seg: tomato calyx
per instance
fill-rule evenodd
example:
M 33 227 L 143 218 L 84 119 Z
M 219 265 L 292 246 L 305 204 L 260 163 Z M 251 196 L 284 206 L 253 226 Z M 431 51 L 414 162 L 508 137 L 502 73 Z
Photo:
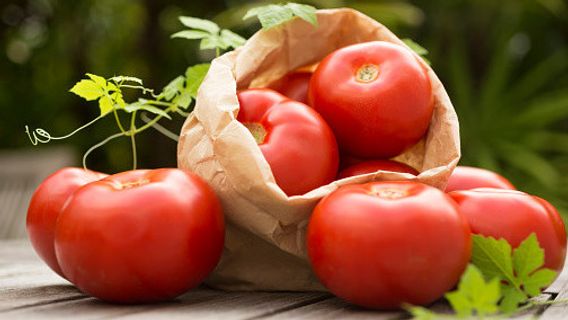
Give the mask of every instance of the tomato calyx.
M 406 197 L 409 194 L 405 191 L 400 189 L 394 188 L 387 188 L 383 189 L 376 189 L 372 190 L 371 194 L 378 197 L 383 199 L 394 200 Z
M 356 71 L 356 77 L 355 77 L 357 82 L 366 83 L 372 82 L 373 81 L 377 79 L 379 74 L 379 69 L 377 65 L 371 64 L 366 64 L 362 66 Z
M 145 178 L 144 178 L 136 180 L 123 182 L 119 182 L 115 184 L 115 188 L 118 190 L 130 189 L 142 186 L 150 183 L 150 180 L 149 180 Z
M 258 145 L 263 144 L 265 139 L 267 135 L 267 132 L 263 125 L 259 123 L 255 122 L 248 122 L 242 124 L 250 131 Z

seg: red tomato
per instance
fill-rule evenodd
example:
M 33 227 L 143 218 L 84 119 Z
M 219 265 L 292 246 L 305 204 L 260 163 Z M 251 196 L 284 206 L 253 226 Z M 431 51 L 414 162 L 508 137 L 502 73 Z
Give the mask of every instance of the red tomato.
M 479 188 L 479 189 L 450 192 L 449 195 L 459 204 L 460 210 L 467 218 L 473 233 L 496 238 L 503 238 L 509 242 L 512 247 L 516 247 L 532 233 L 535 233 L 545 252 L 545 267 L 561 271 L 564 264 L 566 253 L 566 234 L 563 222 L 555 208 L 545 200 L 519 191 L 487 188 Z
M 466 166 L 457 166 L 450 177 L 445 191 L 448 192 L 460 190 L 468 190 L 476 188 L 492 188 L 516 190 L 516 188 L 504 177 L 494 172 L 485 169 Z
M 471 253 L 471 235 L 467 222 L 449 196 L 439 190 L 421 183 L 405 181 L 393 182 L 376 182 L 342 187 L 324 198 L 316 207 L 309 223 L 307 234 L 307 246 L 310 262 L 318 278 L 331 292 L 348 301 L 365 307 L 387 309 L 398 308 L 404 303 L 423 305 L 433 302 L 454 286 L 467 266 Z
M 337 144 L 332 131 L 318 113 L 304 104 L 291 100 L 276 92 L 269 89 L 249 89 L 238 93 L 240 108 L 238 119 L 251 131 L 270 167 L 277 183 L 284 192 L 290 196 L 302 194 L 333 181 L 336 175 L 339 161 Z
M 313 72 L 303 71 L 296 71 L 289 73 L 280 79 L 267 86 L 289 98 L 308 105 L 308 91 L 309 83 Z
M 433 98 L 430 80 L 426 70 L 409 50 L 399 45 L 381 41 L 356 44 L 342 48 L 330 54 L 319 64 L 310 82 L 309 95 L 311 106 L 318 111 L 329 124 L 335 133 L 340 148 L 347 153 L 360 158 L 390 158 L 399 154 L 419 141 L 427 131 L 433 112 Z
M 220 204 L 214 192 L 204 181 L 194 174 L 178 169 L 159 169 L 123 172 L 84 186 L 76 191 L 63 210 L 57 222 L 55 236 L 55 248 L 58 260 L 64 275 L 82 291 L 103 300 L 124 303 L 153 302 L 173 298 L 198 285 L 213 269 L 219 261 L 224 241 L 224 223 Z
M 342 170 L 346 168 L 366 161 L 366 160 L 353 157 L 349 155 L 340 153 L 340 161 L 339 170 Z
M 69 198 L 77 189 L 86 184 L 106 177 L 108 175 L 97 172 L 86 170 L 79 168 L 68 167 L 59 170 L 48 177 L 41 183 L 32 196 L 28 210 L 27 217 L 27 231 L 32 245 L 39 256 L 47 263 L 50 268 L 61 276 L 63 275 L 57 261 L 54 248 L 54 236 L 56 221 L 61 212 L 64 205 Z
M 407 173 L 415 175 L 419 175 L 419 172 L 413 168 L 403 163 L 391 160 L 372 160 L 359 163 L 348 167 L 342 170 L 338 175 L 338 179 L 342 179 L 348 177 L 370 173 L 378 172 L 379 170 L 384 171 L 390 171 L 394 172 Z

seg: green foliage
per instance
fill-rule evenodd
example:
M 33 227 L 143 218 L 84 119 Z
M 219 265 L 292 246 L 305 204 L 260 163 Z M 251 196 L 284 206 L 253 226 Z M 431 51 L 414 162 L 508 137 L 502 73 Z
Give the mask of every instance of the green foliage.
M 526 304 L 530 307 L 539 303 L 529 300 L 529 298 L 538 296 L 542 289 L 550 285 L 556 276 L 556 272 L 543 267 L 544 263 L 544 251 L 540 246 L 534 233 L 528 236 L 514 251 L 507 240 L 477 235 L 473 235 L 473 243 L 472 262 L 461 277 L 457 290 L 447 293 L 445 297 L 458 317 L 466 318 L 471 317 L 477 317 L 482 318 L 502 313 L 511 314 L 518 311 L 521 304 Z M 407 306 L 407 311 L 413 315 L 414 319 L 424 320 L 451 317 L 451 315 L 435 313 L 425 308 L 414 306 Z
M 411 39 L 407 38 L 401 40 L 411 49 L 423 59 L 426 63 L 430 65 L 432 63 L 425 57 L 429 54 L 428 50 L 423 47 Z
M 186 86 L 189 97 L 190 96 L 193 98 L 197 97 L 198 90 L 205 77 L 209 70 L 211 64 L 207 63 L 205 64 L 200 64 L 192 66 L 187 69 L 185 74 L 186 80 Z
M 447 293 L 445 296 L 457 316 L 461 318 L 466 318 L 477 317 L 482 318 L 499 313 L 499 305 L 502 295 L 499 283 L 499 278 L 496 277 L 486 282 L 480 270 L 475 266 L 470 264 L 462 276 L 458 285 L 457 290 Z M 453 315 L 447 315 L 439 314 L 422 307 L 411 306 L 406 309 L 413 317 L 413 319 L 426 320 L 444 318 L 444 317 L 453 318 Z
M 482 273 L 474 266 L 469 264 L 461 279 L 457 290 L 444 295 L 459 317 L 464 317 L 472 315 L 485 316 L 494 314 L 499 310 L 498 305 L 501 295 L 499 284 L 499 278 L 492 278 L 489 282 L 485 282 Z
M 237 48 L 243 45 L 246 40 L 239 35 L 227 29 L 222 29 L 215 23 L 211 21 L 192 17 L 187 17 L 183 16 L 179 18 L 183 25 L 191 29 L 181 31 L 176 33 L 171 36 L 173 38 L 182 38 L 192 40 L 200 39 L 200 49 L 204 50 L 207 49 L 217 49 L 226 50 L 232 48 Z
M 294 17 L 298 17 L 317 27 L 318 23 L 316 13 L 316 7 L 294 3 L 288 3 L 279 5 L 273 4 L 253 8 L 248 11 L 242 19 L 245 20 L 256 16 L 264 29 L 270 29 L 282 24 L 293 19 Z
M 102 77 L 93 74 L 87 73 L 87 76 L 91 79 L 84 79 L 75 84 L 71 90 L 69 91 L 83 98 L 88 101 L 99 100 L 100 115 L 102 116 L 116 109 L 125 108 L 125 103 L 122 92 L 119 87 L 118 88 L 114 82 L 107 82 L 107 80 Z
M 502 280 L 502 289 L 504 298 L 501 304 L 501 310 L 505 312 L 512 312 L 518 309 L 519 304 L 524 302 L 530 297 L 534 297 L 540 294 L 540 290 L 550 285 L 556 276 L 556 272 L 550 269 L 542 268 L 544 264 L 544 251 L 540 246 L 536 235 L 532 232 L 514 251 L 506 240 L 502 239 L 497 240 L 491 237 L 485 237 L 474 234 L 472 261 L 482 272 L 486 278 L 497 278 Z
M 165 135 L 177 141 L 177 136 L 156 123 L 162 118 L 172 119 L 169 113 L 173 111 L 185 116 L 186 114 L 179 109 L 188 109 L 192 101 L 196 98 L 198 90 L 209 69 L 209 64 L 198 64 L 187 69 L 185 75 L 176 77 L 166 85 L 160 94 L 154 94 L 154 90 L 143 86 L 143 81 L 137 77 L 125 76 L 116 76 L 107 80 L 100 76 L 88 73 L 88 79 L 83 79 L 76 83 L 70 91 L 88 101 L 99 100 L 100 115 L 95 119 L 75 130 L 67 135 L 59 137 L 52 137 L 48 132 L 41 128 L 31 131 L 26 124 L 25 131 L 33 145 L 40 143 L 48 143 L 54 140 L 63 140 L 90 126 L 110 113 L 114 113 L 116 122 L 120 132 L 112 135 L 91 147 L 83 156 L 83 165 L 86 169 L 86 158 L 94 150 L 119 137 L 125 136 L 130 137 L 133 151 L 133 169 L 137 168 L 137 151 L 135 135 L 153 126 Z M 124 88 L 140 90 L 143 95 L 150 95 L 152 99 L 138 98 L 136 102 L 128 103 L 123 100 L 123 92 Z M 137 111 L 144 111 L 157 116 L 153 119 L 149 119 L 146 125 L 139 128 L 136 127 L 136 115 Z M 130 129 L 125 130 L 118 116 L 119 109 L 131 114 Z
M 422 43 L 426 43 L 431 52 L 429 56 L 448 91 L 459 117 L 462 146 L 462 164 L 482 167 L 499 172 L 510 179 L 520 189 L 540 196 L 550 201 L 566 216 L 568 211 L 568 176 L 562 173 L 567 171 L 568 141 L 565 136 L 568 128 L 568 53 L 566 45 L 552 41 L 566 36 L 568 28 L 562 31 L 552 26 L 567 24 L 547 14 L 539 2 L 523 2 L 506 0 L 501 8 L 494 7 L 487 1 L 480 1 L 468 7 L 458 6 L 451 10 L 442 10 L 434 3 L 424 6 L 427 15 L 434 15 L 445 25 L 452 25 L 456 28 L 447 28 L 441 24 L 427 24 L 422 30 Z

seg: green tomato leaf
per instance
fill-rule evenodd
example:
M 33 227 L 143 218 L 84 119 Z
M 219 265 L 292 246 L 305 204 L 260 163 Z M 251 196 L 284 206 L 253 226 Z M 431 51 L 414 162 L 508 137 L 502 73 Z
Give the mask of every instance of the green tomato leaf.
M 518 309 L 519 304 L 527 300 L 528 298 L 524 293 L 513 287 L 509 285 L 502 285 L 501 290 L 503 294 L 503 298 L 499 305 L 500 310 L 505 313 L 512 313 Z
M 269 5 L 266 9 L 259 12 L 258 17 L 261 24 L 264 29 L 269 29 L 277 26 L 292 19 L 294 15 L 291 9 L 287 7 L 275 5 Z
M 187 109 L 191 103 L 193 99 L 191 94 L 186 90 L 185 90 L 173 100 L 173 104 L 174 103 L 179 107 L 183 109 Z
M 495 278 L 486 283 L 481 272 L 473 265 L 469 265 L 462 277 L 458 285 L 458 289 L 445 295 L 453 309 L 456 311 L 459 316 L 466 316 L 479 315 L 481 316 L 494 314 L 498 312 L 498 303 L 501 298 L 501 294 L 499 284 L 499 279 Z
M 110 79 L 110 80 L 116 83 L 131 82 L 136 83 L 140 85 L 143 85 L 143 83 L 142 79 L 136 77 L 128 76 L 115 76 Z
M 182 24 L 189 28 L 194 29 L 205 31 L 206 31 L 211 34 L 218 34 L 220 30 L 219 26 L 215 23 L 211 21 L 208 20 L 191 17 L 181 16 L 179 18 Z
M 411 39 L 407 38 L 401 40 L 412 50 L 417 54 L 422 57 L 423 60 L 429 65 L 431 65 L 431 62 L 425 57 L 428 55 L 429 51 Z
M 547 287 L 553 282 L 558 273 L 550 269 L 545 268 L 539 270 L 535 272 L 523 281 L 523 286 L 524 290 L 529 296 L 534 297 L 539 295 L 542 289 Z
M 227 45 L 223 42 L 219 36 L 210 36 L 210 37 L 202 39 L 200 43 L 200 49 L 203 50 L 219 48 L 225 50 L 223 49 L 227 49 Z
M 171 35 L 171 38 L 178 38 L 191 39 L 189 40 L 196 39 L 203 39 L 211 36 L 211 34 L 207 32 L 198 30 L 184 30 Z
M 432 311 L 426 308 L 417 306 L 408 306 L 404 308 L 413 316 L 412 320 L 432 320 L 439 319 L 439 315 Z
M 201 39 L 200 46 L 200 50 L 215 49 L 220 49 L 225 50 L 229 48 L 236 48 L 243 45 L 246 40 L 239 35 L 229 30 L 225 29 L 221 30 L 217 24 L 208 20 L 189 17 L 179 17 L 182 23 L 190 28 L 190 30 L 184 30 L 176 33 L 171 36 L 172 38 Z
M 120 90 L 114 83 L 110 82 L 109 81 L 105 89 L 107 93 L 108 92 L 116 92 L 120 91 Z
M 492 278 L 496 277 L 503 280 L 502 285 L 503 299 L 499 308 L 505 312 L 512 312 L 516 310 L 520 304 L 526 302 L 529 297 L 533 297 L 539 295 L 541 289 L 547 287 L 553 281 L 556 276 L 556 272 L 550 269 L 542 268 L 544 264 L 544 250 L 540 247 L 536 235 L 533 233 L 526 238 L 515 250 L 512 250 L 511 245 L 503 239 L 497 240 L 491 237 L 485 237 L 478 235 L 474 235 L 472 261 L 479 268 L 486 278 Z
M 260 12 L 266 10 L 266 8 L 264 7 L 254 7 L 256 8 L 249 9 L 246 13 L 243 18 L 243 20 L 246 20 L 253 17 L 258 16 Z
M 140 100 L 134 103 L 130 104 L 129 104 L 124 107 L 124 110 L 129 113 L 142 110 L 147 111 L 154 114 L 160 115 L 168 119 L 171 119 L 171 116 L 163 110 L 154 106 L 147 104 L 148 101 L 144 99 L 138 99 Z
M 536 270 L 544 264 L 544 251 L 540 248 L 538 240 L 535 233 L 533 233 L 528 237 L 514 250 L 513 255 L 513 263 L 515 272 L 517 277 L 522 281 L 528 278 L 529 274 Z
M 288 3 L 286 6 L 292 10 L 293 14 L 317 27 L 318 25 L 316 12 L 316 8 L 312 6 L 303 4 L 292 3 Z
M 102 115 L 104 115 L 112 111 L 113 109 L 114 104 L 113 100 L 109 97 L 107 96 L 103 96 L 99 101 L 99 106 L 101 114 Z
M 86 75 L 92 80 L 99 86 L 102 88 L 106 88 L 107 84 L 107 83 L 106 79 L 100 76 L 88 73 Z
M 114 106 L 118 108 L 124 108 L 126 105 L 125 101 L 124 101 L 122 93 L 119 91 L 118 91 L 111 94 L 111 97 L 114 102 Z
M 243 18 L 243 20 L 256 16 L 264 29 L 269 29 L 277 26 L 291 20 L 296 16 L 316 26 L 317 24 L 316 8 L 308 5 L 292 3 L 278 5 L 272 4 L 251 9 L 247 12 Z
M 246 40 L 247 39 L 245 39 L 239 35 L 227 29 L 223 29 L 221 32 L 221 38 L 223 42 L 227 45 L 227 47 L 237 48 L 245 44 Z
M 424 56 L 428 54 L 430 52 L 429 51 L 411 39 L 407 38 L 401 40 L 411 49 L 416 53 L 421 56 Z
M 171 101 L 175 96 L 183 90 L 185 78 L 182 76 L 178 76 L 167 85 L 164 88 L 160 96 L 163 96 L 167 101 Z
M 186 88 L 187 92 L 192 96 L 190 97 L 196 98 L 197 96 L 198 90 L 200 86 L 208 72 L 210 67 L 209 62 L 204 64 L 200 64 L 189 67 L 186 71 L 185 78 L 186 76 Z
M 516 279 L 513 273 L 513 266 L 511 256 L 512 249 L 510 245 L 506 240 L 502 239 L 497 240 L 492 237 L 485 237 L 478 235 L 473 235 L 473 246 L 472 259 L 473 263 L 482 273 L 486 279 L 491 279 L 496 277 L 504 280 L 511 284 L 518 286 Z
M 73 86 L 69 91 L 83 98 L 88 101 L 96 100 L 97 99 L 104 95 L 104 89 L 92 80 L 81 80 Z

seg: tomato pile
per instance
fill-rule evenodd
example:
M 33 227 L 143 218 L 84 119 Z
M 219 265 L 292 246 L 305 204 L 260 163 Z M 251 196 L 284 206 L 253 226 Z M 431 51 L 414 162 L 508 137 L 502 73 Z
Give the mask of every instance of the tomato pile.
M 484 169 L 460 166 L 451 175 L 445 192 L 418 182 L 407 181 L 354 184 L 341 187 L 324 198 L 315 208 L 309 222 L 306 240 L 310 263 L 319 280 L 334 294 L 360 306 L 383 309 L 399 308 L 405 304 L 426 305 L 438 299 L 455 286 L 469 263 L 472 253 L 472 234 L 506 239 L 514 248 L 534 232 L 545 251 L 545 268 L 559 271 L 563 268 L 566 252 L 566 235 L 564 225 L 556 209 L 544 200 L 519 191 L 504 177 Z M 269 86 L 299 103 L 307 97 L 307 104 L 321 115 L 325 122 L 318 119 L 311 122 L 325 131 L 330 127 L 337 141 L 341 164 L 337 179 L 383 171 L 404 173 L 417 176 L 420 172 L 406 164 L 391 160 L 424 138 L 433 115 L 433 93 L 427 70 L 410 51 L 398 45 L 379 41 L 348 46 L 331 53 L 320 62 L 311 76 L 305 71 L 292 72 Z M 323 178 L 322 170 L 327 170 L 327 178 L 336 163 L 336 155 L 330 155 L 336 146 L 329 134 L 319 137 L 281 132 L 273 134 L 277 127 L 270 124 L 268 114 L 257 120 L 239 114 L 238 118 L 250 129 L 253 121 L 256 129 L 251 131 L 255 137 L 259 127 L 264 128 L 262 139 L 256 140 L 273 171 L 276 182 L 290 196 L 304 193 L 289 191 L 294 189 L 306 191 L 326 184 L 331 180 Z M 266 89 L 249 89 L 240 92 L 241 112 L 248 113 L 248 109 L 265 110 L 267 102 L 276 92 Z M 281 139 L 282 134 L 288 139 L 275 158 L 272 144 Z M 245 104 L 243 97 L 256 95 L 256 99 L 248 99 Z M 283 171 L 282 160 L 290 166 Z M 290 116 L 287 121 L 297 123 Z
M 310 264 L 321 283 L 337 296 L 360 306 L 383 309 L 399 308 L 405 304 L 426 305 L 438 299 L 457 284 L 472 256 L 472 234 L 504 238 L 514 247 L 534 232 L 545 251 L 545 268 L 562 270 L 566 253 L 566 235 L 563 223 L 556 209 L 544 200 L 519 191 L 505 178 L 484 169 L 459 167 L 452 174 L 446 192 L 415 181 L 389 181 L 345 185 L 323 198 L 315 208 L 308 224 L 306 243 Z M 90 295 L 109 301 L 123 303 L 154 302 L 173 298 L 198 285 L 218 264 L 223 248 L 225 231 L 221 205 L 213 190 L 198 176 L 180 169 L 136 170 L 110 175 L 74 168 L 65 168 L 48 177 L 35 192 L 28 211 L 27 224 L 31 242 L 41 258 L 56 272 Z M 343 47 L 328 55 L 311 71 L 295 71 L 263 88 L 251 88 L 238 92 L 239 110 L 237 118 L 250 132 L 271 169 L 276 183 L 289 196 L 299 196 L 336 180 L 383 171 L 403 173 L 410 177 L 420 175 L 419 169 L 392 159 L 406 151 L 424 138 L 428 131 L 434 108 L 433 92 L 427 66 L 406 47 L 381 40 Z

